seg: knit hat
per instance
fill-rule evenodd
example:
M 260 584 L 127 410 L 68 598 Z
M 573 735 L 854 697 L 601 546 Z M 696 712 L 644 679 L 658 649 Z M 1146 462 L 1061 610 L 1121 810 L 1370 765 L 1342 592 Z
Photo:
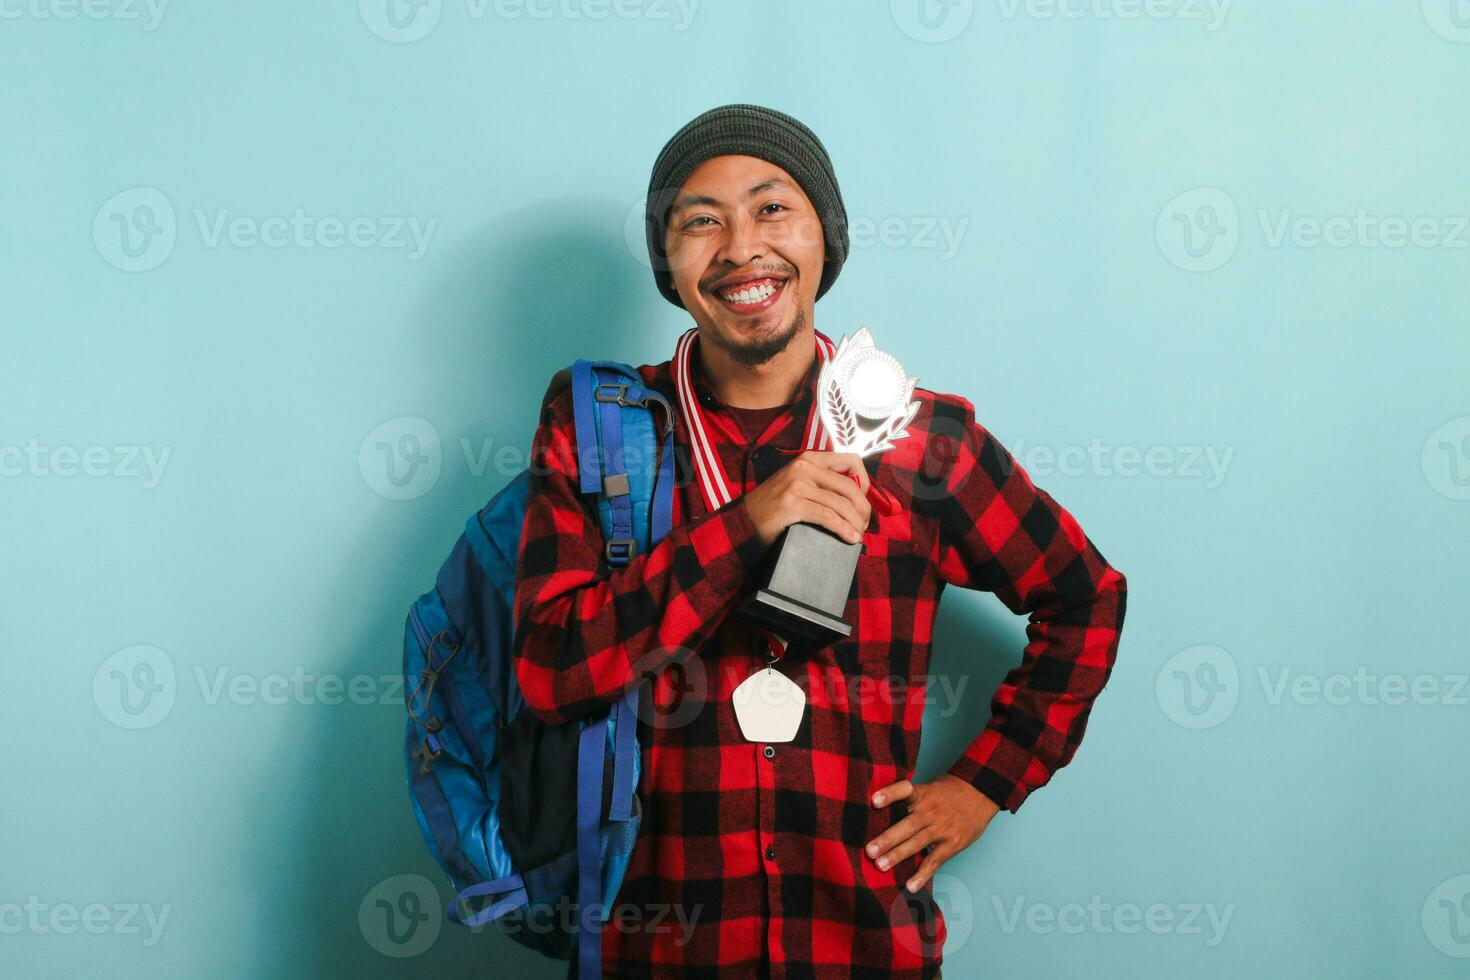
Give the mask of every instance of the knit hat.
M 849 243 L 846 213 L 828 153 L 813 132 L 796 119 L 773 109 L 749 104 L 730 104 L 706 111 L 682 127 L 662 149 L 653 166 L 646 202 L 645 221 L 650 260 L 658 290 L 670 303 L 683 308 L 669 270 L 669 260 L 663 248 L 667 214 L 677 192 L 692 172 L 708 159 L 722 155 L 746 155 L 764 159 L 786 170 L 796 181 L 816 208 L 825 240 L 825 264 L 815 298 L 820 299 L 836 279 L 848 251 Z

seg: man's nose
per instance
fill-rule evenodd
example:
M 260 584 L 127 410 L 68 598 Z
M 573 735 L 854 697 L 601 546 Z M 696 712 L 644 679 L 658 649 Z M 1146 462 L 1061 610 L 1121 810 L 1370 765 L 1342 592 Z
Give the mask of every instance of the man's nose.
M 766 254 L 768 247 L 758 223 L 748 218 L 740 218 L 731 225 L 720 257 L 738 268 L 746 266 Z

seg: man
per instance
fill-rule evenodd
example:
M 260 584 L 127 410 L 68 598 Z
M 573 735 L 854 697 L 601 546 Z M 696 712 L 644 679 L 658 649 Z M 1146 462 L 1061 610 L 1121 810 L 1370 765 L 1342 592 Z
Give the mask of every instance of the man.
M 705 112 L 675 134 L 655 162 L 648 192 L 649 250 L 659 291 L 694 320 L 671 359 L 639 370 L 677 409 L 676 446 L 688 464 L 676 485 L 674 527 L 657 547 L 615 570 L 606 564 L 594 499 L 579 492 L 571 394 L 563 371 L 550 383 L 537 432 L 517 583 L 516 670 L 528 707 L 551 724 L 603 710 L 631 687 L 651 681 L 640 716 L 642 824 L 626 877 L 603 931 L 603 968 L 610 975 L 730 977 L 937 977 L 946 929 L 930 888 L 935 870 L 978 838 L 999 809 L 1013 811 L 1074 755 L 1092 704 L 1113 666 L 1125 605 L 1125 584 L 1065 510 L 1031 482 L 960 396 L 914 388 L 921 409 L 896 447 L 871 458 L 824 450 L 814 408 L 817 373 L 832 344 L 814 325 L 814 305 L 836 280 L 847 252 L 846 216 L 828 155 L 813 133 L 792 117 L 758 106 L 730 105 Z M 944 775 L 913 784 L 934 619 L 944 585 L 992 591 L 1015 613 L 1031 615 L 1023 657 L 995 693 L 990 721 Z M 852 635 L 821 648 L 773 636 L 731 613 L 751 596 L 767 549 L 798 520 L 863 545 L 846 614 Z M 735 686 L 768 663 L 801 686 L 807 701 L 795 739 L 775 744 L 746 741 L 731 701 Z M 874 509 L 869 491 L 897 502 L 897 508 Z

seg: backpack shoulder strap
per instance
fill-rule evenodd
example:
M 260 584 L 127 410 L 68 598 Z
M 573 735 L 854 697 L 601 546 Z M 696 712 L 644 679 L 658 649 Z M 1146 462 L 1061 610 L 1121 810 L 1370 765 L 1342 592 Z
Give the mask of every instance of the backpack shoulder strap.
M 662 394 L 645 386 L 640 371 L 622 362 L 579 359 L 570 367 L 581 492 L 603 494 L 609 503 L 610 520 L 604 528 L 606 558 L 616 568 L 627 564 L 641 545 L 646 548 L 660 542 L 672 524 L 673 446 L 674 419 L 672 406 Z M 652 413 L 655 406 L 663 408 L 663 427 L 651 429 L 655 434 L 649 445 L 635 446 L 634 460 L 651 460 L 658 451 L 657 475 L 640 466 L 626 468 L 624 408 L 635 408 Z M 640 543 L 634 533 L 633 499 L 651 501 L 648 540 Z
M 571 368 L 580 490 L 607 498 L 607 511 L 599 507 L 607 560 L 612 567 L 626 566 L 640 547 L 652 548 L 672 529 L 674 415 L 667 397 L 645 386 L 639 370 L 621 362 L 578 359 Z M 605 757 L 603 726 L 588 725 L 579 735 L 577 807 L 578 901 L 583 912 L 578 947 L 579 975 L 594 976 L 600 972 L 600 934 L 587 916 L 592 908 L 600 918 L 599 827 Z M 613 789 L 608 816 L 613 821 L 630 821 L 639 749 L 636 740 L 638 686 L 625 693 L 611 714 L 614 764 Z M 657 475 L 642 464 L 627 470 L 624 436 L 629 431 L 644 444 L 633 446 L 636 461 L 649 461 L 658 452 Z M 655 406 L 663 407 L 663 429 L 642 420 L 624 430 L 625 410 L 652 413 Z M 633 500 L 649 501 L 650 513 L 642 543 L 635 532 Z

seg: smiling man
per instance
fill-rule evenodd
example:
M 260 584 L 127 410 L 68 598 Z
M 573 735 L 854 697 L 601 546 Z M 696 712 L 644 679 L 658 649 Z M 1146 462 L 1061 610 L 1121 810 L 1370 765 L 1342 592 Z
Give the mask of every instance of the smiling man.
M 537 429 L 516 591 L 516 670 L 529 709 L 553 724 L 603 711 L 631 688 L 650 681 L 640 722 L 642 823 L 626 877 L 603 932 L 603 970 L 614 976 L 889 978 L 938 976 L 947 929 L 931 889 L 935 870 L 976 840 L 1000 809 L 1012 811 L 1071 759 L 1114 662 L 1125 608 L 1125 584 L 1063 507 L 1033 484 L 961 396 L 914 388 L 921 409 L 896 447 L 871 459 L 830 451 L 815 410 L 817 373 L 834 346 L 814 325 L 814 305 L 836 281 L 848 248 L 846 216 L 829 155 L 810 129 L 788 115 L 758 106 L 732 104 L 709 111 L 678 130 L 656 159 L 648 191 L 648 246 L 660 294 L 694 319 L 669 360 L 639 368 L 647 384 L 678 406 L 675 442 L 682 460 L 671 532 L 654 548 L 618 569 L 607 565 L 594 500 L 579 490 L 571 393 L 566 371 L 551 380 Z M 914 784 L 933 628 L 941 593 L 947 585 L 993 592 L 1013 613 L 1030 616 L 1022 656 L 993 695 L 990 717 L 945 774 Z M 789 524 L 813 523 L 863 547 L 845 614 L 852 635 L 826 646 L 782 642 L 731 613 L 752 595 L 769 550 Z M 803 689 L 808 703 L 794 740 L 772 744 L 747 741 L 733 711 L 732 691 L 768 661 Z M 869 490 L 882 491 L 898 508 L 871 508 Z

